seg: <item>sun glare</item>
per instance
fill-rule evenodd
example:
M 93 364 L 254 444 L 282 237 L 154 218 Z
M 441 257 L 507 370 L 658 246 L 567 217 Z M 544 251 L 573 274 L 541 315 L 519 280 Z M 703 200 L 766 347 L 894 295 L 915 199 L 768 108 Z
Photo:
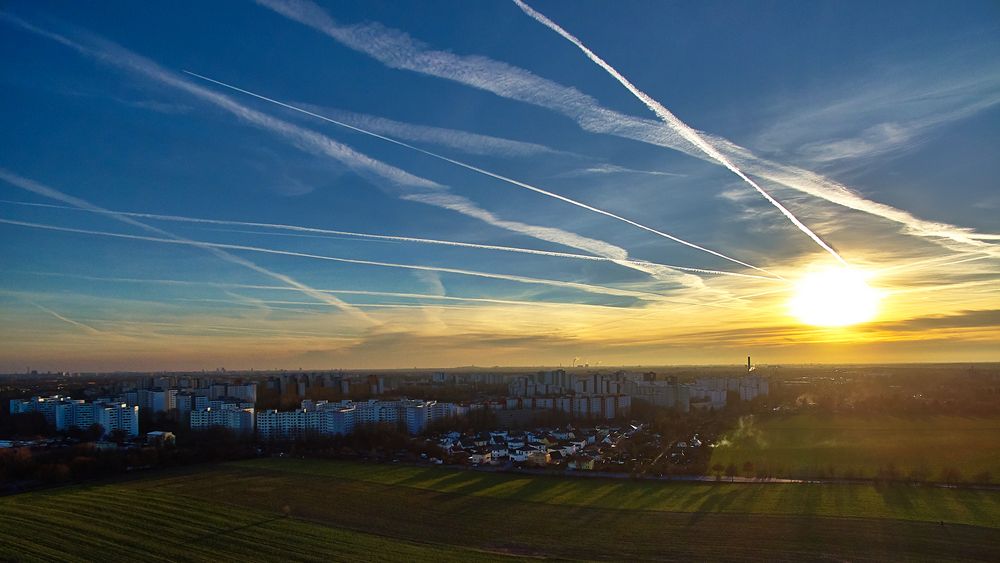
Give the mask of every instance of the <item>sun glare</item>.
M 846 326 L 869 321 L 876 315 L 881 294 L 867 283 L 865 274 L 856 270 L 845 268 L 833 268 L 808 273 L 797 282 L 794 296 L 789 302 L 790 313 L 802 322 L 810 325 L 832 327 Z

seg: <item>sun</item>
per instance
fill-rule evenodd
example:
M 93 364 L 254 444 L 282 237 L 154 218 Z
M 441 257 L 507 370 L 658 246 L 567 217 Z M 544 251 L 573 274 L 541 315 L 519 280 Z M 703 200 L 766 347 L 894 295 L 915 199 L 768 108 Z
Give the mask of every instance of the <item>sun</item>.
M 875 318 L 881 296 L 880 292 L 868 285 L 865 273 L 849 268 L 830 268 L 808 273 L 797 282 L 794 295 L 788 304 L 791 314 L 805 324 L 829 327 L 841 327 L 865 322 Z

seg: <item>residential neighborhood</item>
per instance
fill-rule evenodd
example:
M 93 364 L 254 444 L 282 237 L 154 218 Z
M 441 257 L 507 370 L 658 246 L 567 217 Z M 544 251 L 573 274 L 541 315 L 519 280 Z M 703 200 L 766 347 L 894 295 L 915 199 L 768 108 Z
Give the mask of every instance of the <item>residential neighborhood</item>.
M 642 423 L 634 421 L 624 425 L 601 425 L 590 427 L 568 426 L 515 431 L 499 429 L 475 433 L 447 432 L 432 439 L 442 450 L 448 463 L 498 469 L 541 468 L 574 471 L 634 472 L 646 470 L 658 473 L 669 464 L 684 466 L 704 444 L 696 434 L 685 440 L 668 443 Z

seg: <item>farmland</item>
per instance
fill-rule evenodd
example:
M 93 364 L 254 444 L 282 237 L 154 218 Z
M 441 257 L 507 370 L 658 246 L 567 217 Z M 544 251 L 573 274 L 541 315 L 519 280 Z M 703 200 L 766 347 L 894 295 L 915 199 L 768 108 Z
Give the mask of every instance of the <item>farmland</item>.
M 898 478 L 915 477 L 919 480 L 944 481 L 944 471 L 957 470 L 961 478 L 982 481 L 986 473 L 993 480 L 1000 479 L 1000 418 L 970 418 L 955 416 L 902 417 L 892 416 L 866 416 L 847 414 L 812 415 L 797 414 L 759 419 L 744 417 L 737 428 L 728 434 L 713 454 L 712 465 L 733 463 L 742 469 L 746 462 L 753 463 L 754 471 L 782 477 L 872 478 L 892 467 Z
M 738 556 L 785 560 L 807 557 L 838 559 L 992 559 L 1000 538 L 1000 492 L 898 486 L 779 484 L 727 484 L 638 482 L 495 474 L 447 469 L 291 459 L 265 459 L 172 471 L 116 483 L 69 487 L 0 498 L 0 559 L 59 559 L 86 558 L 203 559 L 213 557 L 256 559 L 363 559 L 379 552 L 384 560 L 453 560 L 474 557 L 546 557 L 586 559 L 723 559 Z

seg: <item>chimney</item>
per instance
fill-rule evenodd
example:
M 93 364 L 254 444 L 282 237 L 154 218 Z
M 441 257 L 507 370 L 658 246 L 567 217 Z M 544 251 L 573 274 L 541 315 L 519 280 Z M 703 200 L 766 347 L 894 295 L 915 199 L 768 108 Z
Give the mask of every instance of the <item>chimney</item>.
M 748 372 L 751 371 L 751 358 L 748 354 L 747 361 L 747 368 Z

